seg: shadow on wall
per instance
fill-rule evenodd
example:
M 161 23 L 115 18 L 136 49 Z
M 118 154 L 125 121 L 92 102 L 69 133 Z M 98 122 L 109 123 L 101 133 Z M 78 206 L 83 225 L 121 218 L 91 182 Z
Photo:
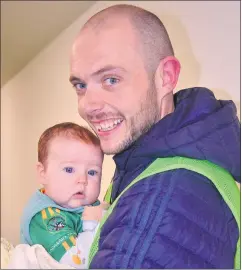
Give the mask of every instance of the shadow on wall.
M 172 43 L 175 55 L 181 63 L 181 70 L 178 82 L 176 88 L 175 92 L 181 89 L 198 86 L 200 78 L 200 72 L 201 68 L 193 53 L 191 44 L 190 39 L 186 30 L 181 21 L 175 15 L 169 14 L 163 14 L 159 16 L 161 20 L 164 24 L 167 30 Z
M 210 88 L 214 93 L 217 99 L 224 100 L 233 100 L 233 102 L 235 103 L 237 110 L 237 115 L 239 119 L 241 119 L 240 116 L 240 103 L 239 101 L 235 101 L 227 91 L 226 93 L 226 90 L 214 88 Z

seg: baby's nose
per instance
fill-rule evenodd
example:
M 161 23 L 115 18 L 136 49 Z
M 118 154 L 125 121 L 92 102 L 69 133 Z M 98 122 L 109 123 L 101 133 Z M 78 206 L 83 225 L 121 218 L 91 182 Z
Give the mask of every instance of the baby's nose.
M 78 183 L 80 183 L 86 186 L 87 184 L 87 177 L 82 175 L 82 177 L 81 175 L 78 179 Z

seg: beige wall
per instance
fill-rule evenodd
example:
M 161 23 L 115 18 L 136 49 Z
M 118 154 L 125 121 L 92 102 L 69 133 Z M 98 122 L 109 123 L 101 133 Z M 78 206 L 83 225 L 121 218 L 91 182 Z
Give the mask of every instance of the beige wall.
M 35 180 L 35 164 L 37 156 L 37 142 L 40 135 L 47 127 L 61 121 L 73 121 L 84 125 L 77 112 L 77 102 L 75 94 L 68 81 L 68 60 L 71 43 L 80 28 L 86 20 L 97 11 L 119 2 L 98 2 L 59 36 L 2 89 L 2 95 L 1 118 L 2 122 L 1 143 L 1 194 L 2 198 L 1 213 L 2 236 L 7 238 L 15 244 L 19 242 L 19 222 L 22 209 L 28 198 L 38 186 Z M 193 86 L 205 86 L 213 89 L 219 98 L 233 99 L 239 105 L 239 84 L 240 80 L 239 67 L 240 62 L 239 47 L 239 2 L 219 1 L 186 2 L 176 1 L 142 2 L 133 2 L 133 4 L 146 8 L 158 15 L 166 25 L 175 49 L 176 55 L 180 60 L 182 64 L 181 76 L 177 89 Z M 102 197 L 115 169 L 111 156 L 105 158 L 103 178 Z

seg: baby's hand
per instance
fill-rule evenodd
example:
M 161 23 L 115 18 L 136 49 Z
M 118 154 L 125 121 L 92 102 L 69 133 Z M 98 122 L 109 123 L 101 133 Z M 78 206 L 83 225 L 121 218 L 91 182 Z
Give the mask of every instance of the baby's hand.
M 105 202 L 101 202 L 99 206 L 102 207 L 103 210 L 108 210 L 108 209 L 110 206 L 111 205 Z
M 96 206 L 85 206 L 84 209 L 82 216 L 82 219 L 85 220 L 94 220 L 99 222 L 101 219 L 103 215 L 103 210 L 107 210 L 109 206 L 107 203 L 101 203 L 100 205 Z

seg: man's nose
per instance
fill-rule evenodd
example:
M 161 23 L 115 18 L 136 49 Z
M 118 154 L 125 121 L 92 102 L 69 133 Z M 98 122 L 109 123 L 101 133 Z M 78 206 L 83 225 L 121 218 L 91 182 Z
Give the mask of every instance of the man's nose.
M 82 108 L 86 115 L 90 115 L 91 117 L 94 113 L 98 113 L 101 112 L 104 107 L 105 102 L 104 101 L 103 97 L 100 90 L 99 89 L 89 88 L 86 92 L 84 98 L 83 96 L 82 104 L 83 108 Z

